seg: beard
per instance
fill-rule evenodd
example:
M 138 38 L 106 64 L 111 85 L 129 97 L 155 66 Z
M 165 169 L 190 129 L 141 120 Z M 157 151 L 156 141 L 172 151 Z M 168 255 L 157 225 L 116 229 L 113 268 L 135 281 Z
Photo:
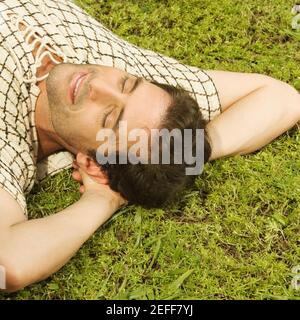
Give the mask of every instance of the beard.
M 49 107 L 50 120 L 52 124 L 53 128 L 55 132 L 66 144 L 71 146 L 74 145 L 71 128 L 69 124 L 70 120 L 70 116 L 67 111 L 67 104 L 68 86 L 69 80 L 67 75 L 72 73 L 70 72 L 74 66 L 70 64 L 62 63 L 54 66 L 51 70 L 46 80 L 46 89 Z
M 86 146 L 81 142 L 85 140 L 81 135 L 76 125 L 76 119 L 74 119 L 73 108 L 69 95 L 69 89 L 70 83 L 75 73 L 83 70 L 83 65 L 62 63 L 54 66 L 49 73 L 48 77 L 46 80 L 46 87 L 49 109 L 50 119 L 53 128 L 55 132 L 65 144 L 77 150 L 86 150 Z M 84 66 L 85 70 L 86 66 Z
M 58 64 L 60 65 L 55 65 L 51 70 L 46 80 L 46 87 L 50 110 L 55 109 L 63 109 L 62 101 L 66 100 L 66 92 L 65 88 L 67 88 L 66 84 L 65 83 L 66 68 L 66 64 Z M 64 96 L 62 93 L 64 92 Z

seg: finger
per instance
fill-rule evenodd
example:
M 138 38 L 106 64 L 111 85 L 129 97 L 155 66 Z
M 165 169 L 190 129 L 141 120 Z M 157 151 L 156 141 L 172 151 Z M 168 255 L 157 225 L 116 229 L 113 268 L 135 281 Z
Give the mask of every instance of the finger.
M 85 189 L 83 185 L 81 186 L 80 186 L 79 190 L 82 195 L 85 191 Z
M 77 181 L 78 181 L 82 178 L 81 177 L 78 171 L 74 170 L 72 173 L 72 178 Z
M 79 166 L 76 160 L 74 160 L 72 164 L 73 168 L 75 169 L 79 169 Z
M 75 170 L 72 172 L 72 176 L 75 181 L 82 183 L 82 178 L 80 174 L 77 170 Z
M 79 167 L 78 171 L 81 176 L 81 177 L 83 184 L 87 185 L 88 184 L 95 184 L 95 182 L 85 171 L 80 168 Z

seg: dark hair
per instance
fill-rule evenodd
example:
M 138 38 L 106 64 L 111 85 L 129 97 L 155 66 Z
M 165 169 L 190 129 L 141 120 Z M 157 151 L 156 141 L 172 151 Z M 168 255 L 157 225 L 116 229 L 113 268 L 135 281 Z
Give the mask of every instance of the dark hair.
M 172 201 L 176 196 L 180 192 L 188 185 L 194 182 L 196 176 L 186 175 L 186 169 L 188 166 L 186 163 L 176 164 L 172 160 L 174 153 L 174 148 L 171 142 L 170 154 L 171 154 L 171 164 L 150 164 L 141 164 L 143 163 L 133 164 L 129 163 L 125 164 L 108 164 L 101 165 L 102 170 L 107 174 L 111 189 L 118 192 L 132 204 L 141 205 L 148 208 L 159 207 L 168 202 Z M 185 91 L 181 88 L 178 88 L 168 85 L 151 82 L 165 90 L 171 97 L 172 101 L 165 114 L 160 124 L 158 129 L 165 128 L 169 130 L 177 128 L 182 131 L 185 129 L 192 129 L 193 135 L 193 152 L 195 151 L 196 141 L 195 136 L 196 129 L 204 129 L 204 163 L 208 162 L 211 155 L 211 147 L 205 129 L 207 122 L 203 117 L 196 101 Z M 96 151 L 91 151 L 89 155 L 96 161 Z

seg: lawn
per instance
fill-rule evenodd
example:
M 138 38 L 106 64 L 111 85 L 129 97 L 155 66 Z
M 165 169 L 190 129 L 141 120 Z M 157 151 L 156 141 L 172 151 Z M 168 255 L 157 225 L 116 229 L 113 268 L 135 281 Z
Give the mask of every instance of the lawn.
M 146 210 L 135 206 L 128 207 L 117 213 L 103 228 L 99 229 L 68 264 L 50 278 L 14 294 L 0 294 L 0 299 L 261 299 L 300 299 L 300 291 L 290 286 L 294 275 L 291 269 L 300 264 L 300 135 L 297 126 L 255 154 L 217 160 L 205 165 L 205 169 L 192 188 L 186 191 L 176 203 L 160 210 Z M 203 68 L 235 71 L 264 73 L 292 84 L 300 91 L 300 30 L 291 30 L 293 0 L 221 0 L 125 0 L 77 0 L 78 4 L 118 35 L 138 45 L 173 57 L 185 63 Z M 79 198 L 78 185 L 70 179 L 70 171 L 65 171 L 35 187 L 28 197 L 30 218 L 42 217 L 56 212 L 71 204 Z

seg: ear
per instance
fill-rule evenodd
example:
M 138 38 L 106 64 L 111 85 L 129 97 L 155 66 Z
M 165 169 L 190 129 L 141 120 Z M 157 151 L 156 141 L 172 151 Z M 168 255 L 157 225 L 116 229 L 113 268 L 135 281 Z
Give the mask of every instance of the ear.
M 83 170 L 96 181 L 102 184 L 108 184 L 108 179 L 105 173 L 102 171 L 100 166 L 90 157 L 80 152 L 76 155 L 76 161 L 79 167 Z

